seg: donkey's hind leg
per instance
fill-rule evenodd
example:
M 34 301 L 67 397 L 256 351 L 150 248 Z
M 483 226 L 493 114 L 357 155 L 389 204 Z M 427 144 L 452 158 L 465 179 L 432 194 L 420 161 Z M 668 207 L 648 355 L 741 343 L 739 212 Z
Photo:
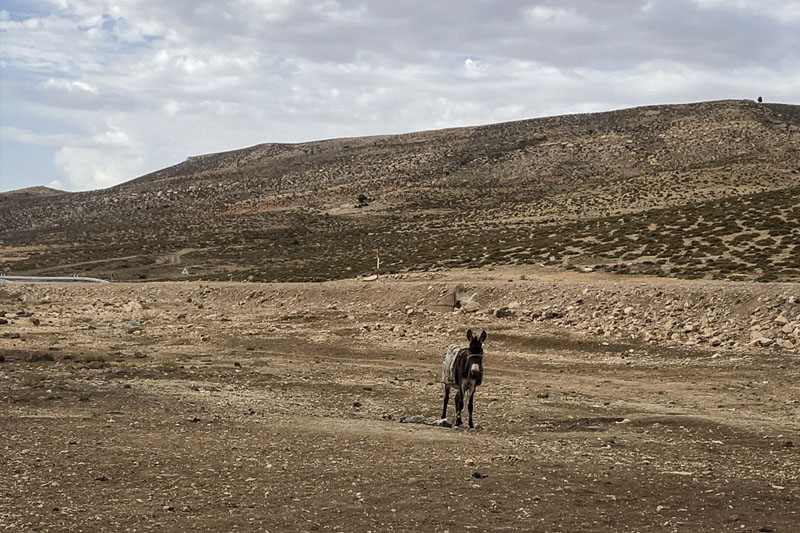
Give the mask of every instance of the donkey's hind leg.
M 450 385 L 446 384 L 444 386 L 444 402 L 442 414 L 442 419 L 446 419 L 447 417 L 447 409 L 449 400 L 450 392 Z

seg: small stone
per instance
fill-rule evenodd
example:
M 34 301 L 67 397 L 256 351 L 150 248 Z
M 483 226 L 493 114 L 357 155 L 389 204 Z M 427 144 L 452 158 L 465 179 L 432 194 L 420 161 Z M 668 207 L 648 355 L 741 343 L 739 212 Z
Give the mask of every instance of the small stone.
M 772 526 L 764 525 L 765 526 L 761 526 L 758 530 L 759 532 L 766 533 L 774 532 L 774 528 Z
M 787 440 L 785 441 L 784 441 L 782 446 L 785 448 L 791 448 L 795 446 L 791 440 Z
M 109 480 L 106 475 L 102 475 L 94 479 L 96 480 L 94 481 L 105 482 Z
M 31 318 L 30 321 L 34 326 L 39 326 L 40 324 L 40 320 L 37 318 Z
M 462 302 L 461 308 L 464 312 L 473 313 L 478 311 L 481 307 L 479 303 L 470 299 L 469 301 Z
M 511 311 L 508 307 L 504 306 L 499 308 L 494 311 L 493 315 L 497 318 L 505 318 L 513 315 L 513 311 Z
M 362 407 L 362 405 L 360 401 L 355 401 L 354 400 L 353 405 L 354 408 L 358 408 Z
M 788 320 L 785 316 L 781 315 L 777 316 L 779 317 L 776 317 L 775 322 L 780 325 L 784 325 L 788 324 Z
M 180 320 L 184 319 L 188 316 L 184 313 L 182 313 L 177 315 L 177 319 Z
M 542 392 L 537 394 L 537 398 L 544 399 L 546 399 L 550 397 L 549 393 L 547 392 Z
M 472 477 L 476 479 L 483 479 L 489 477 L 489 476 L 490 475 L 481 473 L 478 471 L 476 471 L 472 473 Z
M 8 320 L 4 318 L 0 318 L 0 325 L 4 325 L 8 324 Z

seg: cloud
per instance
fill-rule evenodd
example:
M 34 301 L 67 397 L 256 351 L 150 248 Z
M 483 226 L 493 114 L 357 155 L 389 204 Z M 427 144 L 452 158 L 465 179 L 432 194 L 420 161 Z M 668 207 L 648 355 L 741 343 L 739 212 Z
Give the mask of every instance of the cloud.
M 391 133 L 659 103 L 747 97 L 796 102 L 800 89 L 800 19 L 796 2 L 740 0 L 607 0 L 473 2 L 408 0 L 403 2 L 252 0 L 169 2 L 156 0 L 46 0 L 23 12 L 12 3 L 0 15 L 3 48 L 0 85 L 3 140 L 54 147 L 53 172 L 34 178 L 45 184 L 55 177 L 72 190 L 108 186 L 183 160 L 190 155 L 232 149 L 264 142 L 288 142 L 343 136 Z

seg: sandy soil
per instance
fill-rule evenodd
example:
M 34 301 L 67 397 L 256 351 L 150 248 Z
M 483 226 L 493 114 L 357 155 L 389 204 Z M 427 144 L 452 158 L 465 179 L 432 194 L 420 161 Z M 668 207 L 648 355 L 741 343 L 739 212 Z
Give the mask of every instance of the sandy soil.
M 544 325 L 459 313 L 411 312 L 431 291 L 428 280 L 310 284 L 143 284 L 0 286 L 0 308 L 7 322 L 0 327 L 0 531 L 747 531 L 796 531 L 800 518 L 800 362 L 797 353 L 761 351 L 720 352 L 705 348 L 679 348 L 579 335 Z M 446 346 L 462 340 L 467 328 L 488 330 L 486 374 L 475 400 L 476 431 L 400 422 L 415 416 L 433 422 L 441 415 L 442 386 L 437 382 Z

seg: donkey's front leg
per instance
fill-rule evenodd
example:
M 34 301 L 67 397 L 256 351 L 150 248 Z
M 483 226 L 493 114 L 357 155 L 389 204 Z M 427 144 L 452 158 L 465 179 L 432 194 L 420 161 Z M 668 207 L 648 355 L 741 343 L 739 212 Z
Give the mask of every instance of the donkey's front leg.
M 474 428 L 473 421 L 473 401 L 476 390 L 473 386 L 469 395 L 468 408 L 469 419 L 468 422 L 469 428 Z
M 444 386 L 444 402 L 442 414 L 442 419 L 446 419 L 447 417 L 447 409 L 449 400 L 450 390 L 450 385 L 446 384 Z
M 459 388 L 455 398 L 456 410 L 456 417 L 455 426 L 460 426 L 463 424 L 461 415 L 464 405 L 464 394 L 463 389 Z

